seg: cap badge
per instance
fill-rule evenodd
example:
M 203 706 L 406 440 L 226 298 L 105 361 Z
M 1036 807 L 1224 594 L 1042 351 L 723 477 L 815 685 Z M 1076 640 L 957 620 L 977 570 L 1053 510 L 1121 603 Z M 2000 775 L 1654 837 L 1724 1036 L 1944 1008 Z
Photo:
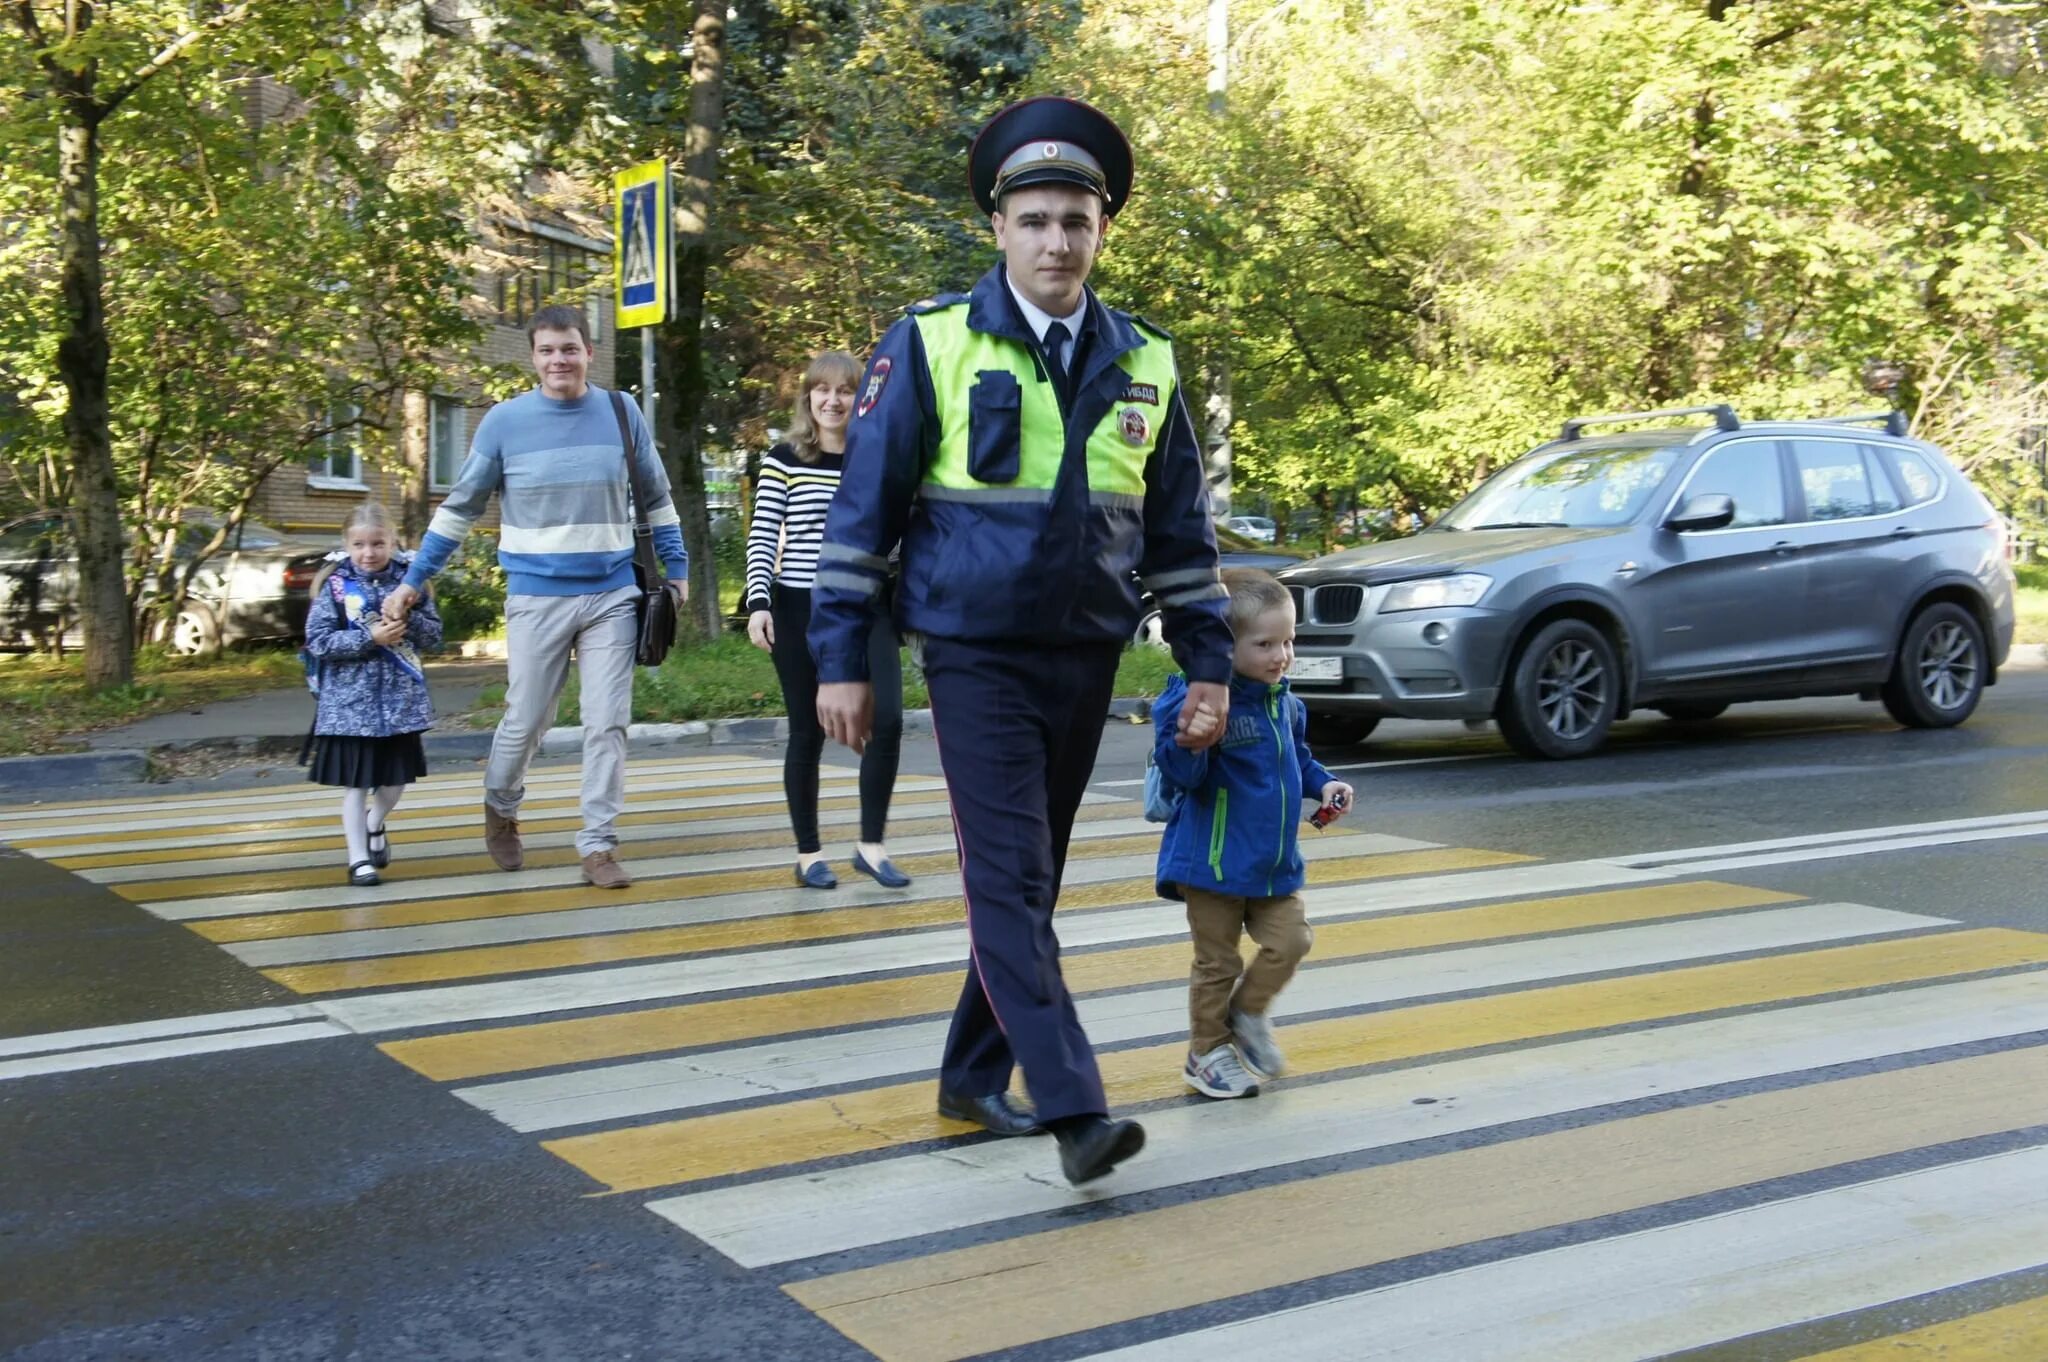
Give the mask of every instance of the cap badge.
M 1044 144 L 1042 151 L 1044 159 L 1058 159 L 1059 151 L 1057 144 L 1049 142 Z

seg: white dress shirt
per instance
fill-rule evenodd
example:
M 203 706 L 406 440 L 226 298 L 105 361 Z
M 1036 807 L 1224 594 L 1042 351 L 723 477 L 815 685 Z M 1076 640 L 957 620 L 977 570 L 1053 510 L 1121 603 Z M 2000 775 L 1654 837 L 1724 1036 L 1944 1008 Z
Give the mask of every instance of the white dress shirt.
M 1061 368 L 1071 373 L 1074 347 L 1078 340 L 1086 311 L 1087 297 L 1085 289 L 1072 313 L 1063 317 L 1055 317 L 1026 299 L 1006 277 L 1005 282 L 1021 313 L 1041 346 L 1048 328 L 1056 321 L 1065 324 L 1069 336 L 1059 357 Z

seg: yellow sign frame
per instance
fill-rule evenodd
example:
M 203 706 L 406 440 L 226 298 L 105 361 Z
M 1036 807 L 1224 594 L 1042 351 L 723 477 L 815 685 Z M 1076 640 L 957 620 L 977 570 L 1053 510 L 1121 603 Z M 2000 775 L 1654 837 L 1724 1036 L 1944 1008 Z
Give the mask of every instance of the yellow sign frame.
M 613 258 L 615 326 L 621 330 L 661 324 L 669 319 L 671 306 L 672 214 L 669 163 L 662 158 L 631 167 L 614 175 L 614 235 Z

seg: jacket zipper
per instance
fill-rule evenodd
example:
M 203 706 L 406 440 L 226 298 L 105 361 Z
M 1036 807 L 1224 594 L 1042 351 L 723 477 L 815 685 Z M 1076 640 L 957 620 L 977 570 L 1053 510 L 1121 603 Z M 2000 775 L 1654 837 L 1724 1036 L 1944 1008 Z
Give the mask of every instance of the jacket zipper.
M 1298 816 L 1298 808 L 1292 812 L 1287 808 L 1285 772 L 1287 756 L 1285 745 L 1278 722 L 1278 690 L 1276 686 L 1268 691 L 1267 715 L 1273 733 L 1279 765 L 1276 771 L 1283 806 L 1275 857 L 1269 870 L 1266 897 L 1273 897 L 1274 878 L 1284 849 L 1291 818 Z
M 1213 876 L 1220 884 L 1223 880 L 1222 860 L 1227 822 L 1228 787 L 1218 787 L 1212 811 L 1212 821 L 1209 852 L 1209 863 Z

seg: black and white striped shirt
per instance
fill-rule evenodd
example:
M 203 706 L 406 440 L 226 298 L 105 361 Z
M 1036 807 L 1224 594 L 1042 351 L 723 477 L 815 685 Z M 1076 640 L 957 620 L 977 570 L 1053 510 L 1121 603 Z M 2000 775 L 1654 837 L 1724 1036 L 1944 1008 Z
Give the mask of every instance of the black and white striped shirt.
M 753 519 L 748 539 L 745 604 L 747 611 L 768 609 L 771 582 L 808 590 L 814 583 L 828 509 L 841 478 L 843 455 L 822 451 L 816 463 L 803 462 L 789 443 L 781 443 L 769 451 L 762 459 Z

